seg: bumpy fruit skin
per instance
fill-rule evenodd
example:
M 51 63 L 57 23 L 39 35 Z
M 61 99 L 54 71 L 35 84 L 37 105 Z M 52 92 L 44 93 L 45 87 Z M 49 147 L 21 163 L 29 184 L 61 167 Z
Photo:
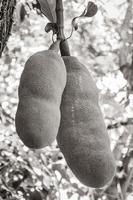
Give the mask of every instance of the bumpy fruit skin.
M 24 144 L 30 148 L 42 148 L 51 144 L 55 140 L 57 135 L 60 122 L 60 107 L 61 99 L 64 88 L 66 84 L 66 69 L 63 61 L 61 57 L 53 50 L 49 50 L 45 51 L 42 51 L 35 54 L 30 57 L 26 63 L 23 71 L 21 76 L 18 94 L 19 96 L 19 101 L 15 119 L 16 127 L 17 132 Z
M 77 58 L 70 56 L 64 56 L 63 59 L 65 63 L 67 71 L 67 83 L 65 89 L 63 93 L 61 105 L 61 121 L 57 138 L 58 144 L 66 160 L 68 165 L 79 180 L 84 184 L 90 187 L 97 188 L 101 188 L 111 180 L 114 175 L 115 171 L 115 164 L 113 156 L 110 149 L 110 143 L 100 108 L 98 104 L 98 92 L 96 86 L 89 73 L 87 69 L 79 62 Z

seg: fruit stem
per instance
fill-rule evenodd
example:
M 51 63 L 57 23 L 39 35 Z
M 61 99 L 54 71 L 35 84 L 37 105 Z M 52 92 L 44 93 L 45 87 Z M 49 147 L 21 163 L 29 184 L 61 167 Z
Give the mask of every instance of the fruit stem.
M 54 42 L 49 48 L 49 50 L 54 50 L 58 52 L 59 50 L 60 40 L 58 40 Z
M 68 41 L 66 39 L 60 42 L 60 47 L 61 55 L 64 56 L 70 56 L 70 53 Z
M 66 55 L 64 56 L 70 56 L 69 46 L 68 45 L 68 41 L 67 43 L 65 39 L 64 28 L 64 19 L 63 10 L 64 12 L 63 5 L 63 1 L 61 0 L 56 0 L 56 9 L 57 25 L 58 29 L 57 36 L 57 40 L 61 40 L 60 46 L 61 54 L 62 56 Z

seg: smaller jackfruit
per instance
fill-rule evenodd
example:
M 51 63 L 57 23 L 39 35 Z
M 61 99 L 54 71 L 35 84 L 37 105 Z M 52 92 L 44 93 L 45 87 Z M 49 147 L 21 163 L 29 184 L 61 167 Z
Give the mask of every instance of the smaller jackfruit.
M 60 107 L 61 99 L 64 88 L 66 84 L 66 69 L 63 61 L 61 57 L 57 52 L 56 49 L 59 45 L 58 41 L 53 44 L 49 50 L 38 52 L 31 56 L 27 61 L 21 76 L 19 88 L 18 93 L 19 97 L 19 101 L 15 119 L 16 129 L 19 136 L 25 145 L 31 148 L 42 148 L 51 144 L 55 140 L 57 135 L 60 122 Z

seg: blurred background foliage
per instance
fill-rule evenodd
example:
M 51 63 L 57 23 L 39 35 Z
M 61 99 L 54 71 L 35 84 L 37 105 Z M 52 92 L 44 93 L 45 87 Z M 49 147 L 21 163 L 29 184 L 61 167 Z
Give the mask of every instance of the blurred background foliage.
M 83 18 L 78 20 L 79 29 L 73 33 L 69 41 L 71 54 L 78 57 L 81 62 L 85 64 L 95 80 L 99 91 L 101 108 L 104 116 L 111 142 L 111 147 L 115 157 L 117 168 L 116 175 L 111 183 L 102 189 L 91 189 L 81 184 L 75 177 L 67 166 L 65 161 L 56 143 L 41 150 L 31 150 L 24 146 L 18 137 L 15 130 L 14 120 L 18 99 L 17 93 L 20 77 L 25 63 L 29 56 L 38 51 L 46 49 L 49 47 L 52 41 L 52 33 L 49 34 L 45 33 L 45 27 L 48 22 L 46 18 L 41 14 L 38 2 L 31 0 L 20 0 L 17 3 L 14 15 L 14 23 L 12 28 L 11 35 L 0 59 L 0 153 L 0 200 L 6 199 L 11 200 L 68 200 L 133 200 L 133 59 L 132 53 L 133 49 L 133 35 L 132 0 L 99 0 L 95 1 L 99 8 L 97 14 L 91 18 Z M 64 0 L 65 26 L 66 37 L 69 37 L 71 30 L 71 20 L 82 13 L 88 2 L 84 0 Z

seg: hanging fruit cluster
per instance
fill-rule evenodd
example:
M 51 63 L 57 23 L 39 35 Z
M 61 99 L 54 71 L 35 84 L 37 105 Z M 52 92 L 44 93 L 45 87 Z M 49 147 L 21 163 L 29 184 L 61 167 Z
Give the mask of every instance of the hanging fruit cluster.
M 19 101 L 15 119 L 17 132 L 24 144 L 31 148 L 42 148 L 52 143 L 56 139 L 68 165 L 79 180 L 84 184 L 90 187 L 97 188 L 102 187 L 112 180 L 115 172 L 115 162 L 111 151 L 109 138 L 98 102 L 98 91 L 95 83 L 89 73 L 87 69 L 77 58 L 70 55 L 68 44 L 64 37 L 63 29 L 62 0 L 57 0 L 56 10 L 57 18 L 56 24 L 58 28 L 57 33 L 57 41 L 53 43 L 49 50 L 38 52 L 30 57 L 26 63 L 20 80 L 19 91 Z M 80 16 L 93 16 L 96 12 L 97 8 L 94 4 L 89 2 L 87 10 Z M 45 13 L 52 22 L 52 16 L 49 18 L 49 13 Z M 57 54 L 60 46 L 61 55 Z M 54 25 L 49 27 L 55 27 L 55 21 L 53 20 Z M 75 24 L 75 19 L 71 22 Z

